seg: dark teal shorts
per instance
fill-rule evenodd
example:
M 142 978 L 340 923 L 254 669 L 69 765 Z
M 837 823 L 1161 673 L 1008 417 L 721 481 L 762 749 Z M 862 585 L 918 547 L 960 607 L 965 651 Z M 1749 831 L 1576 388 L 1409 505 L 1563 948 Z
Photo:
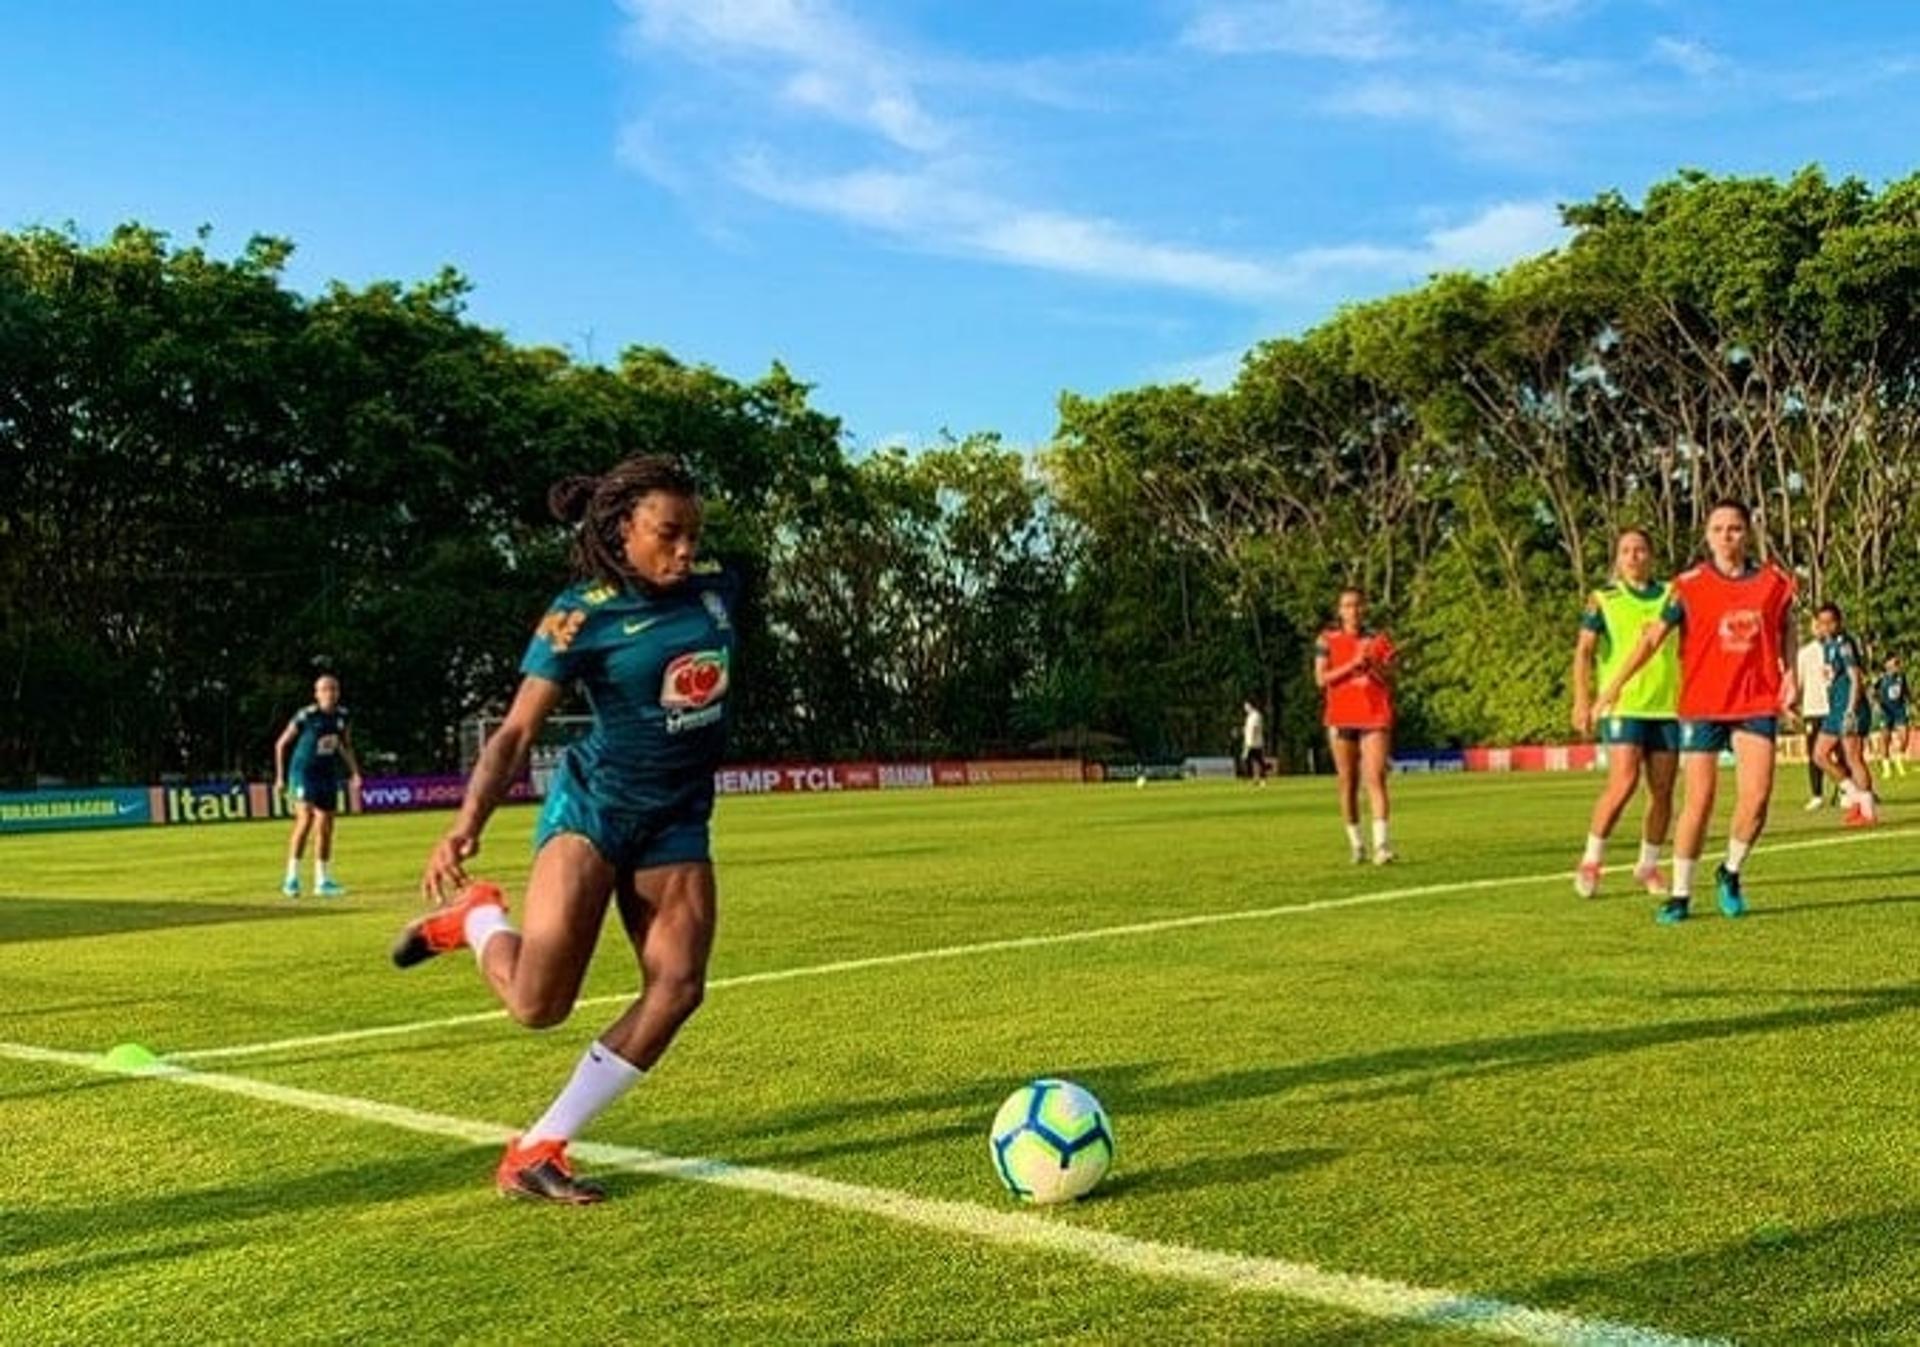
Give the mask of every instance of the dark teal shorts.
M 1871 712 L 1863 705 L 1850 717 L 1843 708 L 1830 709 L 1820 725 L 1820 733 L 1837 737 L 1865 735 L 1871 731 L 1872 723 Z
M 1760 736 L 1772 741 L 1778 736 L 1778 717 L 1766 716 L 1727 721 L 1711 720 L 1683 720 L 1679 722 L 1679 751 L 1683 753 L 1722 752 L 1730 748 L 1734 733 L 1746 733 Z
M 537 825 L 533 845 L 536 855 L 553 837 L 569 833 L 582 836 L 617 870 L 630 871 L 675 864 L 711 862 L 710 809 L 666 813 L 614 810 L 594 802 L 557 771 Z
M 1891 730 L 1905 729 L 1909 724 L 1909 711 L 1904 703 L 1899 708 L 1890 708 L 1883 706 L 1880 711 L 1880 722 L 1883 728 Z
M 1672 719 L 1654 719 L 1616 716 L 1607 718 L 1600 722 L 1600 742 L 1610 746 L 1634 747 L 1644 752 L 1677 752 L 1680 745 L 1679 723 Z
M 318 811 L 330 813 L 337 812 L 339 801 L 339 785 L 337 779 L 330 776 L 296 775 L 291 786 L 291 793 L 294 800 Z

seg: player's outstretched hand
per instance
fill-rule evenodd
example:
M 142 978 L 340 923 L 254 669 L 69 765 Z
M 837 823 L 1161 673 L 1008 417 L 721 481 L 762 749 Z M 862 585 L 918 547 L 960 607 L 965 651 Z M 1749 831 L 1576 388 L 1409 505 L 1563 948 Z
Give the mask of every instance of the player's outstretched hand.
M 1575 700 L 1571 716 L 1571 725 L 1576 734 L 1589 735 L 1593 732 L 1594 718 L 1591 700 Z
M 431 853 L 423 876 L 422 893 L 427 900 L 437 906 L 443 905 L 469 883 L 463 862 L 479 853 L 479 839 L 460 832 L 450 832 L 439 840 Z

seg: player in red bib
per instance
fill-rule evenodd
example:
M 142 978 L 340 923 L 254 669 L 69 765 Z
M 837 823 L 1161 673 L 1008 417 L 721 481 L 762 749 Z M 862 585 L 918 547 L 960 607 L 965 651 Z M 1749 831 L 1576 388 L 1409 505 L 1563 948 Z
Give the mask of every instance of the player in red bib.
M 1336 625 L 1322 633 L 1316 644 L 1314 674 L 1325 698 L 1324 719 L 1337 776 L 1342 812 L 1354 864 L 1367 860 L 1359 812 L 1359 787 L 1364 779 L 1372 816 L 1373 863 L 1383 866 L 1396 858 L 1390 844 L 1387 776 L 1394 716 L 1390 679 L 1396 651 L 1389 637 L 1365 626 L 1366 597 L 1358 588 L 1347 588 L 1339 594 Z
M 1749 558 L 1750 514 L 1745 504 L 1721 500 L 1709 513 L 1706 532 L 1709 558 L 1677 577 L 1662 619 L 1648 626 L 1637 649 L 1604 691 L 1596 712 L 1605 715 L 1625 685 L 1674 630 L 1680 632 L 1680 751 L 1686 791 L 1675 839 L 1673 892 L 1658 914 L 1662 924 L 1674 924 L 1688 918 L 1693 873 L 1703 851 L 1717 789 L 1719 754 L 1731 747 L 1736 763 L 1736 797 L 1726 858 L 1716 871 L 1717 900 L 1724 915 L 1737 918 L 1747 910 L 1741 887 L 1741 868 L 1766 823 L 1774 779 L 1775 746 L 1780 714 L 1795 703 L 1793 579 L 1773 562 L 1755 563 Z

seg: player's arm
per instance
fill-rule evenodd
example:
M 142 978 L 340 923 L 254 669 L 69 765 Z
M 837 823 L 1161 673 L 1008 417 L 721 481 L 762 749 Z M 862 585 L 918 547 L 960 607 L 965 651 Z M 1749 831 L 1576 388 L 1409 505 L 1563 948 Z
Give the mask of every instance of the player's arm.
M 1599 638 L 1604 626 L 1597 604 L 1590 600 L 1577 633 L 1571 676 L 1573 692 L 1572 725 L 1576 733 L 1589 733 L 1593 718 L 1592 674 Z
M 1593 706 L 1592 713 L 1595 719 L 1604 718 L 1617 702 L 1623 688 L 1654 656 L 1677 624 L 1673 619 L 1675 610 L 1671 605 L 1661 618 L 1647 624 L 1621 669 L 1602 691 Z
M 423 880 L 423 894 L 438 902 L 468 883 L 463 861 L 479 853 L 481 835 L 492 813 L 504 799 L 523 768 L 538 731 L 559 704 L 564 694 L 564 685 L 535 675 L 524 677 L 502 724 L 485 742 L 469 780 L 463 804 L 452 826 L 433 849 Z
M 356 786 L 361 782 L 362 773 L 352 746 L 350 730 L 343 724 L 340 736 L 340 751 L 349 771 L 349 781 Z
M 1781 683 L 1781 705 L 1783 710 L 1790 713 L 1797 709 L 1799 701 L 1799 687 L 1797 671 L 1797 625 L 1790 594 L 1782 614 L 1779 636 Z
M 290 721 L 277 740 L 274 747 L 275 771 L 275 788 L 277 792 L 284 792 L 286 784 L 287 757 L 300 732 L 300 720 L 297 716 Z
M 1330 664 L 1330 657 L 1323 645 L 1316 650 L 1314 673 L 1316 685 L 1323 690 L 1330 686 L 1343 680 L 1365 665 L 1367 661 L 1365 654 L 1357 654 L 1345 663 L 1335 666 Z

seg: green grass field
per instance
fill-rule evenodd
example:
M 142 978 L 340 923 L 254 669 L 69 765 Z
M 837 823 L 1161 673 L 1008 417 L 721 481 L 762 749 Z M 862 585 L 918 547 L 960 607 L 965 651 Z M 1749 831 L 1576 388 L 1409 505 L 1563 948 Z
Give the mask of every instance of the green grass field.
M 1788 805 L 1748 870 L 1753 915 L 1660 929 L 1619 875 L 1599 901 L 1576 900 L 1566 879 L 1595 781 L 1517 777 L 1417 780 L 1400 785 L 1397 869 L 1349 868 L 1326 782 L 1013 789 L 724 801 L 716 827 L 724 911 L 711 995 L 659 1070 L 596 1125 L 594 1141 L 750 1168 L 677 1166 L 618 1150 L 600 1165 L 616 1200 L 581 1211 L 510 1205 L 492 1194 L 493 1131 L 535 1117 L 613 1007 L 597 1004 L 539 1035 L 495 1019 L 196 1058 L 193 1053 L 469 1015 L 491 1006 L 466 954 L 399 974 L 385 957 L 441 815 L 346 819 L 337 869 L 355 894 L 329 906 L 277 897 L 282 829 L 252 825 L 0 839 L 0 1308 L 0 1342 L 1030 1340 L 1470 1343 L 1502 1329 L 1554 1340 L 1658 1344 L 1679 1336 L 1779 1343 L 1920 1341 L 1920 879 L 1911 786 L 1896 783 L 1882 830 L 1855 835 Z M 1095 1090 L 1114 1117 L 1121 1156 L 1102 1192 L 1071 1209 L 1023 1210 L 997 1189 L 984 1134 L 1002 1096 L 1034 1074 L 1066 1074 Z M 114 1076 L 83 1059 L 27 1060 L 18 1045 L 96 1054 L 127 1040 L 186 1057 L 179 1079 Z M 519 891 L 532 813 L 499 816 L 482 867 Z M 631 989 L 632 959 L 610 927 L 586 995 Z M 956 953 L 954 946 L 1144 925 L 1146 929 Z M 1435 1310 L 1408 1287 L 1477 1297 Z M 1342 1299 L 1337 1272 L 1377 1278 Z

